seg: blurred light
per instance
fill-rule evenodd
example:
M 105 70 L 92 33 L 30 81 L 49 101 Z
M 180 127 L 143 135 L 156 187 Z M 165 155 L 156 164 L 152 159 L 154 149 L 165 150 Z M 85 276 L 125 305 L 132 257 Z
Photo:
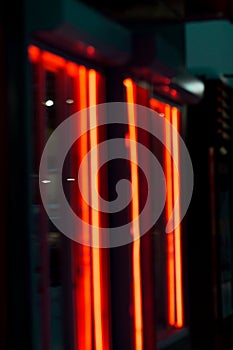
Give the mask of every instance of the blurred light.
M 59 69 L 65 67 L 65 65 L 66 61 L 61 57 L 51 53 L 47 51 L 42 51 L 42 59 L 44 63 L 44 68 L 51 71 L 57 72 L 58 70 Z
M 73 104 L 74 102 L 74 100 L 72 99 L 67 99 L 66 102 L 68 104 Z
M 37 62 L 39 58 L 40 52 L 39 48 L 35 47 L 37 46 L 30 45 L 28 48 L 29 60 L 33 63 Z
M 69 75 L 75 78 L 77 77 L 78 73 L 78 65 L 72 62 L 69 62 L 69 60 L 66 64 L 66 70 L 68 74 Z
M 227 155 L 228 151 L 227 150 L 223 145 L 219 150 L 222 155 Z
M 53 101 L 49 99 L 49 100 L 46 101 L 45 104 L 47 107 L 53 106 L 54 104 L 54 102 Z
M 76 293 L 75 297 L 76 315 L 76 321 L 77 345 L 74 349 L 80 349 L 91 350 L 93 341 L 92 326 L 93 321 L 92 316 L 93 312 L 92 307 L 92 255 L 90 246 L 81 246 L 74 245 L 75 255 L 78 267 L 81 263 L 83 274 L 75 274 Z M 87 69 L 83 66 L 73 67 L 71 72 L 69 68 L 69 73 L 74 73 L 76 84 L 76 96 L 81 112 L 80 125 L 81 129 L 88 127 L 88 116 L 86 110 L 88 106 L 87 99 L 88 88 L 87 81 Z M 84 241 L 89 239 L 89 229 L 86 229 L 84 223 L 88 223 L 90 220 L 90 214 L 88 205 L 82 197 L 82 195 L 79 202 L 78 196 L 74 196 L 74 204 L 78 205 L 81 204 L 82 209 L 81 216 L 83 224 L 82 227 L 82 234 Z M 82 167 L 81 173 L 80 184 L 81 192 L 85 193 L 86 198 L 89 198 L 89 180 L 87 175 L 89 171 L 88 165 Z M 76 149 L 77 154 L 82 160 L 88 151 L 88 139 L 86 134 L 82 134 L 81 143 L 79 148 Z M 78 75 L 76 75 L 76 70 L 77 68 Z
M 92 46 L 88 46 L 87 49 L 87 54 L 91 56 L 93 56 L 95 53 L 95 48 Z
M 176 131 L 179 132 L 180 118 L 180 112 L 175 108 L 151 98 L 150 104 L 153 109 L 158 112 L 164 109 L 165 118 L 170 124 L 165 124 L 165 143 L 166 147 L 164 155 L 165 156 L 164 161 L 165 173 L 167 189 L 166 208 L 166 219 L 169 220 L 173 209 L 174 204 L 178 199 L 179 203 L 179 207 L 175 215 L 180 215 L 180 190 L 179 175 L 176 171 L 179 169 L 180 153 L 179 144 Z M 172 232 L 167 234 L 167 286 L 168 290 L 167 294 L 168 300 L 168 321 L 169 325 L 179 328 L 183 327 L 184 320 L 183 319 L 183 300 L 182 277 L 181 239 L 181 227 L 180 225 Z M 172 153 L 169 152 L 168 149 L 172 149 Z M 177 170 L 175 164 L 177 164 L 178 168 Z M 171 95 L 173 90 L 170 90 Z M 172 129 L 171 125 L 172 124 L 174 129 Z M 177 94 L 179 93 L 175 90 L 174 90 Z M 173 158 L 176 162 L 172 161 Z M 164 113 L 160 113 L 161 116 Z
M 178 225 L 174 230 L 174 235 L 175 257 L 175 278 L 176 284 L 175 282 L 176 308 L 176 327 L 179 328 L 183 327 L 184 322 L 183 315 L 183 301 L 182 278 L 182 268 L 181 235 L 181 225 Z M 175 163 L 173 161 L 173 203 L 176 203 L 177 199 L 179 202 L 178 210 L 174 212 L 174 214 L 178 220 L 176 221 L 180 222 L 180 198 L 179 200 L 180 192 L 180 187 L 179 176 L 175 170 L 175 164 L 177 164 L 179 170 L 180 160 L 180 155 L 179 142 L 177 132 L 179 132 L 179 121 L 180 115 L 178 109 L 173 107 L 172 110 L 172 125 L 174 128 L 172 132 L 172 142 L 173 156 Z
M 201 96 L 204 92 L 204 83 L 200 81 L 195 81 L 196 80 L 192 81 L 189 81 L 184 83 L 184 88 L 188 91 L 195 94 L 200 94 Z
M 138 163 L 138 159 L 137 146 L 129 147 L 131 163 L 130 161 L 131 178 L 132 188 L 135 189 L 135 193 L 132 199 L 132 205 L 131 209 L 132 223 L 131 229 L 134 237 L 133 248 L 132 255 L 133 253 L 133 259 L 132 263 L 133 267 L 133 284 L 134 328 L 134 335 L 135 349 L 139 350 L 143 350 L 143 326 L 142 303 L 141 271 L 140 248 L 140 226 L 138 222 L 134 219 L 139 217 L 139 182 L 137 165 Z M 135 125 L 135 121 L 136 117 L 134 109 L 135 97 L 135 93 L 134 84 L 131 78 L 126 78 L 123 83 L 126 88 L 126 100 L 128 104 L 128 117 L 129 139 L 135 141 L 137 144 L 137 133 Z
M 159 113 L 161 109 L 161 105 L 163 104 L 159 103 L 161 102 L 153 98 L 151 98 L 150 101 L 150 107 L 155 110 L 155 111 Z
M 185 74 L 181 74 L 172 79 L 172 83 L 182 88 L 192 94 L 194 94 L 201 97 L 203 95 L 205 86 L 204 87 L 204 83 L 198 79 L 190 75 Z
M 67 178 L 67 181 L 75 181 L 75 179 L 73 178 Z
M 163 88 L 164 92 L 169 92 L 170 90 L 169 86 L 164 86 Z
M 171 83 L 171 80 L 168 78 L 165 78 L 164 82 L 167 86 L 168 85 Z
M 173 204 L 173 196 L 172 198 L 173 190 L 173 177 L 172 160 L 171 155 L 168 150 L 172 148 L 172 132 L 170 123 L 172 123 L 171 116 L 171 106 L 167 104 L 164 107 L 165 117 L 169 124 L 165 124 L 165 143 L 166 147 L 164 157 L 165 155 L 165 171 L 167 191 L 166 206 L 166 220 L 169 220 L 172 212 Z M 168 319 L 169 325 L 174 326 L 175 324 L 175 303 L 176 305 L 175 298 L 175 267 L 174 236 L 173 232 L 167 234 L 167 249 L 168 253 L 167 268 L 167 275 L 168 281 L 167 279 L 168 291 Z
M 51 180 L 42 180 L 41 182 L 45 184 L 50 183 L 51 183 Z
M 171 94 L 173 97 L 177 96 L 178 92 L 177 94 L 177 91 L 174 89 L 171 90 Z
M 102 292 L 101 273 L 101 252 L 99 248 L 93 249 L 92 253 L 93 271 L 92 269 L 93 281 L 93 296 L 94 318 L 95 349 L 104 349 L 103 343 L 104 339 L 103 335 L 104 331 L 103 327 L 102 308 L 102 300 L 101 296 L 103 291 Z M 96 147 L 98 144 L 98 133 L 96 125 L 97 125 L 97 115 L 96 108 L 90 109 L 89 121 L 90 125 L 94 126 L 90 135 L 90 148 L 94 150 L 92 157 L 91 155 L 90 166 L 91 172 L 90 180 L 93 189 L 96 183 L 98 193 L 98 188 L 99 184 L 97 178 L 97 184 L 95 181 L 93 174 L 95 174 L 98 168 L 98 150 Z M 97 103 L 97 75 L 95 70 L 90 69 L 88 78 L 89 84 L 89 105 L 94 107 Z M 90 195 L 91 199 L 91 204 L 96 206 L 97 210 L 91 210 L 91 222 L 93 226 L 92 233 L 96 232 L 100 226 L 99 201 L 95 191 L 91 191 Z M 95 239 L 95 234 L 93 234 L 93 238 L 92 243 L 94 246 L 98 246 L 99 240 L 98 234 Z
M 128 149 L 130 146 L 130 142 L 129 137 L 130 139 L 129 133 L 126 133 L 125 136 L 125 145 Z

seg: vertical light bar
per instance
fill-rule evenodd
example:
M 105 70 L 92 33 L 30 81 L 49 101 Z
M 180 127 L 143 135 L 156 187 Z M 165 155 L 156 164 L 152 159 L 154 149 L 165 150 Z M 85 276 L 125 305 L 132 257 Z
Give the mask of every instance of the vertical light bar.
M 97 103 L 97 78 L 96 71 L 90 68 L 89 73 L 89 104 L 92 108 L 90 111 L 90 128 L 93 128 L 90 132 L 90 147 L 92 150 L 90 165 L 91 169 L 90 171 L 91 183 L 92 192 L 91 190 L 91 206 L 95 206 L 98 210 L 92 209 L 91 212 L 92 234 L 92 242 L 94 246 L 98 246 L 99 240 L 99 230 L 98 230 L 100 223 L 99 213 L 98 209 L 99 205 L 98 201 L 98 197 L 94 189 L 98 192 L 98 177 L 94 175 L 97 174 L 98 160 L 98 151 L 96 146 L 98 145 L 97 122 L 97 113 L 95 107 Z M 95 350 L 103 350 L 103 336 L 102 317 L 101 313 L 102 309 L 101 300 L 101 257 L 100 248 L 92 248 L 92 265 L 93 287 L 94 320 Z
M 91 247 L 83 245 L 78 248 L 76 254 L 82 255 L 81 260 L 83 275 L 78 277 L 77 286 L 76 302 L 77 326 L 77 350 L 82 349 L 92 350 L 92 306 L 91 283 Z M 80 112 L 80 124 L 81 130 L 84 130 L 88 123 L 87 113 L 85 109 L 87 108 L 87 70 L 83 65 L 78 68 L 77 84 L 79 108 Z M 81 192 L 84 194 L 87 199 L 89 195 L 88 175 L 89 171 L 88 166 L 82 168 L 82 172 L 80 175 Z M 88 139 L 87 134 L 83 134 L 81 140 L 79 152 L 79 156 L 81 160 L 84 158 L 88 151 Z M 89 209 L 88 205 L 83 198 L 81 198 L 82 216 L 83 222 L 89 222 Z M 84 240 L 88 240 L 89 232 L 86 232 L 83 226 L 83 231 L 82 233 Z M 80 256 L 78 260 L 80 264 Z
M 83 66 L 79 66 L 79 92 L 80 114 L 81 112 L 80 118 L 81 130 L 87 129 L 88 123 L 88 117 L 86 109 L 87 107 L 87 69 Z M 87 165 L 84 169 L 82 175 L 81 173 L 81 178 L 82 190 L 86 198 L 90 197 L 89 196 L 89 188 L 88 177 L 87 175 L 89 170 Z M 86 133 L 82 135 L 80 149 L 80 158 L 81 160 L 85 157 L 88 152 L 88 137 Z M 84 222 L 89 223 L 89 209 L 88 205 L 85 200 L 82 200 L 82 214 Z M 83 234 L 88 240 L 89 232 L 83 231 Z
M 183 302 L 182 279 L 182 269 L 181 246 L 181 228 L 180 224 L 174 229 L 175 260 L 175 278 L 176 284 L 175 282 L 176 300 L 176 327 L 183 327 Z M 180 223 L 180 194 L 179 171 L 179 166 L 180 162 L 179 155 L 179 148 L 178 137 L 177 133 L 179 130 L 178 112 L 177 108 L 172 107 L 172 124 L 174 128 L 172 137 L 173 159 L 174 159 L 173 166 L 173 202 L 176 203 L 177 199 L 179 204 L 177 212 L 175 212 L 175 220 Z M 176 169 L 175 163 L 178 165 L 178 169 Z
M 135 239 L 133 243 L 133 291 L 134 301 L 133 299 L 134 307 L 134 332 L 135 350 L 143 350 L 143 331 L 142 308 L 141 276 L 140 241 L 140 231 L 139 222 L 137 221 L 134 223 L 132 223 L 132 233 Z M 134 191 L 134 195 L 132 199 L 132 221 L 139 216 L 139 200 L 138 177 L 138 170 L 137 166 L 138 162 L 137 146 L 130 146 L 130 155 L 131 179 L 132 187 Z M 135 103 L 134 90 L 133 81 L 130 79 L 125 79 L 124 84 L 126 88 L 126 95 L 127 103 L 133 104 L 128 106 L 129 137 L 130 140 L 137 142 L 137 138 L 135 125 L 135 112 L 133 103 Z
M 167 264 L 168 286 L 168 321 L 170 325 L 180 328 L 184 325 L 183 312 L 183 301 L 182 278 L 182 268 L 181 245 L 181 227 L 180 225 L 172 232 L 167 234 L 167 242 L 168 260 Z M 165 172 L 167 188 L 166 211 L 166 219 L 168 220 L 170 217 L 176 202 L 180 203 L 180 195 L 179 170 L 179 148 L 177 131 L 179 133 L 179 111 L 174 107 L 171 108 L 169 105 L 165 105 L 165 118 L 174 126 L 173 132 L 170 126 L 165 126 L 165 142 L 172 150 L 172 155 L 169 154 L 168 150 L 165 150 Z M 159 108 L 159 104 L 164 106 L 164 104 L 156 100 L 150 99 L 151 107 L 155 109 L 155 110 Z M 180 212 L 180 204 L 178 210 L 175 214 L 176 215 L 175 219 L 179 222 Z M 177 170 L 175 164 L 178 164 L 178 168 Z
M 167 268 L 167 272 L 168 280 L 167 278 L 168 288 L 168 321 L 169 325 L 174 326 L 176 317 L 175 298 L 175 268 L 174 253 L 175 255 L 174 248 L 174 236 L 173 232 L 167 234 L 167 251 L 168 255 Z M 173 208 L 173 177 L 172 160 L 169 151 L 165 148 L 165 171 L 167 191 L 166 202 L 166 220 L 169 221 Z M 171 149 L 172 143 L 172 138 L 170 125 L 165 124 L 165 142 L 167 147 Z M 166 104 L 165 107 L 165 117 L 168 122 L 171 123 L 171 107 Z
M 103 349 L 107 350 L 111 348 L 111 332 L 110 311 L 111 307 L 110 302 L 110 288 L 109 259 L 109 249 L 100 248 L 100 265 L 101 287 L 101 316 L 103 335 L 102 333 L 103 343 Z M 105 80 L 102 74 L 96 71 L 96 100 L 98 104 L 104 102 L 106 97 L 105 84 Z M 99 180 L 98 187 L 100 193 L 107 195 L 108 189 L 106 185 L 107 181 L 107 171 L 102 169 L 101 176 L 101 183 Z M 104 225 L 108 225 L 108 218 L 104 215 L 102 215 L 100 205 L 99 208 L 99 218 L 100 226 Z M 98 133 L 98 143 L 105 139 L 107 135 L 107 129 L 102 127 Z M 101 159 L 107 151 L 107 147 L 101 151 L 101 154 L 98 154 L 98 165 L 101 161 Z M 101 117 L 104 117 L 103 111 Z M 106 122 L 107 120 L 106 116 L 105 114 Z M 99 238 L 101 241 L 101 236 Z

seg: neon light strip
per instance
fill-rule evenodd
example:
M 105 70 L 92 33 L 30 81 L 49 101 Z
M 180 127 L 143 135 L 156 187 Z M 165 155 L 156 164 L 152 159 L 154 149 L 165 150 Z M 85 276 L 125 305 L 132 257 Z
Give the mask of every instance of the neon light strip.
M 79 254 L 82 249 L 82 265 L 83 273 L 81 277 L 78 277 L 77 288 L 80 289 L 80 298 L 77 298 L 76 302 L 77 306 L 77 349 L 83 349 L 92 350 L 92 306 L 91 283 L 91 248 L 83 244 L 78 251 Z M 87 115 L 85 109 L 87 106 L 87 71 L 84 66 L 80 66 L 78 70 L 78 95 L 79 107 L 81 115 L 80 120 L 81 131 L 88 124 Z M 87 173 L 89 173 L 88 165 L 87 168 L 83 168 L 83 173 L 81 174 L 81 185 L 82 191 L 86 196 L 87 199 L 89 194 L 88 188 L 89 188 Z M 81 139 L 80 150 L 77 150 L 80 154 L 81 161 L 88 152 L 88 143 L 87 136 L 85 133 Z M 89 208 L 86 202 L 81 198 L 82 216 L 83 222 L 89 222 Z M 68 66 L 70 74 L 75 72 L 73 64 Z M 83 235 L 89 235 L 89 232 L 85 232 L 83 227 Z
M 62 57 L 58 56 L 46 51 L 42 51 L 42 58 L 44 62 L 45 66 L 45 69 L 56 72 L 59 68 L 63 68 L 65 65 L 66 61 Z
M 167 248 L 168 256 L 167 267 L 167 271 L 168 281 L 167 279 L 168 287 L 168 323 L 173 326 L 175 325 L 175 310 L 176 312 L 175 303 L 175 277 L 174 246 L 174 236 L 173 232 L 167 234 Z M 171 156 L 168 150 L 166 148 L 165 153 L 165 169 L 167 190 L 166 209 L 166 220 L 168 221 L 172 212 L 173 206 L 173 180 L 172 165 L 172 161 Z M 165 129 L 165 142 L 167 147 L 171 148 L 172 137 L 171 132 L 170 126 L 166 124 Z M 165 117 L 171 124 L 171 109 L 169 105 L 165 105 Z
M 183 327 L 184 323 L 183 312 L 183 301 L 182 278 L 181 236 L 181 226 L 179 225 L 173 232 L 167 234 L 168 266 L 167 264 L 168 286 L 168 321 L 171 326 Z M 167 189 L 166 212 L 166 219 L 169 219 L 176 201 L 179 201 L 180 189 L 178 170 L 176 168 L 175 161 L 179 168 L 179 154 L 178 137 L 176 131 L 179 131 L 179 113 L 177 109 L 168 105 L 165 105 L 165 118 L 172 124 L 174 128 L 173 133 L 168 125 L 165 128 L 165 142 L 167 146 L 172 146 L 172 151 L 173 163 L 169 152 L 165 149 L 165 170 Z M 154 99 L 150 99 L 151 108 L 161 111 L 161 107 L 165 104 Z M 175 219 L 179 221 L 180 213 L 180 206 L 178 209 Z
M 102 309 L 101 300 L 101 254 L 99 248 L 92 248 L 92 254 L 93 262 L 92 266 L 93 278 L 93 291 L 94 313 L 94 323 L 95 345 L 95 350 L 103 350 L 103 336 L 102 317 L 101 313 Z M 91 188 L 94 189 L 95 187 L 98 192 L 98 180 L 96 176 L 97 184 L 94 177 L 97 172 L 98 162 L 98 152 L 96 147 L 98 143 L 98 138 L 96 124 L 97 126 L 97 119 L 96 108 L 92 107 L 90 111 L 90 127 L 93 128 L 90 132 L 90 147 L 93 151 L 91 158 L 91 169 L 90 173 L 91 181 Z M 89 105 L 94 107 L 97 103 L 97 89 L 96 91 L 97 80 L 96 71 L 91 69 L 89 72 Z M 93 246 L 97 246 L 99 241 L 99 229 L 100 221 L 99 214 L 98 210 L 91 209 L 92 231 L 92 240 Z M 99 207 L 98 202 L 98 196 L 93 189 L 91 192 L 91 206 Z
M 75 249 L 75 253 L 79 254 L 78 259 L 78 263 L 80 263 L 80 250 L 81 248 L 83 254 L 81 263 L 83 270 L 83 277 L 78 277 L 76 281 L 77 286 L 76 293 L 76 301 L 75 299 L 76 306 L 77 328 L 76 332 L 77 338 L 77 349 L 83 349 L 92 350 L 92 306 L 91 283 L 91 248 L 86 246 L 81 246 L 83 247 Z M 79 67 L 75 63 L 67 61 L 58 56 L 46 51 L 41 51 L 38 47 L 31 45 L 28 49 L 29 59 L 32 63 L 36 63 L 41 59 L 44 64 L 44 69 L 56 72 L 58 68 L 64 68 L 69 76 L 75 78 L 76 84 L 78 87 L 78 93 L 79 109 L 81 110 L 87 108 L 87 72 L 84 66 Z M 85 134 L 82 138 L 80 149 L 80 154 L 81 160 L 88 150 L 88 144 L 87 137 Z M 85 201 L 82 201 L 82 217 L 84 221 L 89 222 L 89 208 Z M 82 191 L 88 191 L 88 177 L 85 175 L 89 173 L 88 169 L 84 169 L 85 174 L 82 177 Z M 87 117 L 85 114 L 81 119 L 80 123 L 87 123 Z M 84 232 L 84 234 L 89 234 L 88 232 Z
M 110 305 L 110 301 L 109 264 L 109 249 L 100 249 L 100 254 L 101 282 L 101 311 L 102 319 L 103 341 L 103 349 L 107 350 L 111 348 L 111 331 L 110 312 L 111 308 Z M 105 79 L 100 73 L 96 72 L 96 99 L 97 103 L 103 103 L 105 100 Z M 106 170 L 101 173 L 101 183 L 99 183 L 99 191 L 108 191 L 108 188 L 106 187 L 107 179 L 107 174 Z M 101 210 L 99 206 L 99 217 L 100 225 L 109 223 L 107 217 L 101 214 Z M 103 137 L 107 137 L 106 129 L 101 128 L 100 133 L 98 130 L 98 142 L 102 141 Z M 103 149 L 103 153 L 107 153 L 107 148 Z M 98 154 L 98 163 L 100 160 L 101 155 Z
M 175 255 L 175 262 L 176 284 L 175 283 L 176 291 L 176 327 L 183 327 L 183 302 L 182 279 L 182 268 L 181 245 L 181 228 L 179 224 L 174 231 Z M 175 162 L 178 166 L 178 172 L 179 170 L 179 164 L 180 160 L 179 157 L 178 140 L 178 136 L 176 131 L 178 131 L 178 111 L 176 108 L 172 108 L 172 124 L 174 129 L 172 137 L 173 155 L 174 160 L 173 165 L 173 193 L 174 197 L 173 202 L 179 201 L 180 189 L 179 176 L 176 169 Z M 179 220 L 177 221 L 180 222 L 180 202 L 179 202 L 178 210 L 175 214 L 175 220 Z
M 150 107 L 159 113 L 160 111 L 161 113 L 161 108 L 163 111 L 164 107 L 163 109 L 164 106 L 164 103 L 161 102 L 153 98 L 151 98 L 150 101 Z
M 132 233 L 136 239 L 133 243 L 133 279 L 134 311 L 135 349 L 139 350 L 143 349 L 143 330 L 142 307 L 142 300 L 141 281 L 140 248 L 140 232 L 139 221 L 132 223 Z M 134 195 L 132 199 L 132 221 L 139 216 L 139 201 L 138 178 L 138 171 L 137 167 L 138 161 L 137 147 L 130 146 L 130 155 L 131 179 L 132 187 L 134 190 Z M 129 135 L 129 139 L 137 142 L 136 130 L 135 125 L 135 116 L 134 105 L 129 105 L 128 108 Z M 133 103 L 135 102 L 133 81 L 130 79 L 125 79 L 124 84 L 126 87 L 126 97 L 128 103 Z
M 44 69 L 47 70 L 55 72 L 60 68 L 64 68 L 66 63 L 66 60 L 61 57 L 51 53 L 47 51 L 40 50 L 38 47 L 31 45 L 28 48 L 29 60 L 33 63 L 34 63 L 38 62 L 39 58 L 39 54 L 40 55 L 44 65 Z

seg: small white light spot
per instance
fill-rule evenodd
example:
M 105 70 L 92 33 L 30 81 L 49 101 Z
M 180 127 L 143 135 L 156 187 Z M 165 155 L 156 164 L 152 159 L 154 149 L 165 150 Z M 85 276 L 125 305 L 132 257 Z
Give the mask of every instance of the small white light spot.
M 74 100 L 72 99 L 67 99 L 66 102 L 68 104 L 73 104 L 74 102 Z
M 49 99 L 49 100 L 46 101 L 45 104 L 47 107 L 50 107 L 54 105 L 54 102 L 53 101 Z
M 223 155 L 227 155 L 228 151 L 227 150 L 224 146 L 222 146 L 219 151 L 221 151 L 219 152 Z
M 41 182 L 45 184 L 50 183 L 51 183 L 51 180 L 42 180 Z
M 67 178 L 67 181 L 75 181 L 75 179 L 73 178 Z
M 162 117 L 164 117 L 164 113 L 162 113 L 158 114 Z

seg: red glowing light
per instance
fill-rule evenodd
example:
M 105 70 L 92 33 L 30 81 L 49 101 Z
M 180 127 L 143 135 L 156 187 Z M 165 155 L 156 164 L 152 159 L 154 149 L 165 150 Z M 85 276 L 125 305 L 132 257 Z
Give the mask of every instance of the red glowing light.
M 164 92 L 169 92 L 170 90 L 169 86 L 164 86 L 163 88 Z
M 168 233 L 167 238 L 168 260 L 167 272 L 168 276 L 168 321 L 170 325 L 175 325 L 175 274 L 174 251 L 174 237 L 173 233 Z M 167 149 L 165 151 L 165 171 L 167 187 L 166 213 L 166 220 L 168 221 L 172 212 L 173 204 L 173 180 L 172 165 L 172 161 L 171 156 Z M 165 127 L 165 138 L 166 146 L 171 148 L 172 143 L 172 139 L 171 130 L 170 126 L 166 124 Z M 164 111 L 166 120 L 171 123 L 171 108 L 169 105 L 165 105 Z
M 182 278 L 182 268 L 181 245 L 181 228 L 180 224 L 175 228 L 174 233 L 175 255 L 175 264 L 176 286 L 175 284 L 176 292 L 176 327 L 181 328 L 183 325 L 183 301 Z M 179 198 L 180 192 L 179 174 L 178 173 L 180 157 L 179 152 L 179 148 L 177 132 L 179 127 L 179 113 L 176 108 L 172 108 L 172 124 L 174 128 L 172 137 L 173 147 L 173 155 L 174 159 L 173 166 L 173 197 L 174 195 L 173 203 L 180 200 Z M 177 213 L 174 214 L 177 215 L 178 222 L 180 222 L 180 205 L 179 205 Z M 178 166 L 178 170 L 175 166 L 175 161 Z
M 169 85 L 171 81 L 169 78 L 165 78 L 164 83 L 167 85 Z
M 68 75 L 72 76 L 73 77 L 77 77 L 78 73 L 78 65 L 74 63 L 70 62 L 67 62 L 66 67 L 66 68 Z
M 30 45 L 28 48 L 28 53 L 30 62 L 35 63 L 37 62 L 39 58 L 40 52 L 39 48 L 35 47 L 37 46 Z
M 93 56 L 94 55 L 96 51 L 94 47 L 92 46 L 88 46 L 86 50 L 88 55 L 91 56 Z
M 63 68 L 65 65 L 66 61 L 61 57 L 46 51 L 42 51 L 42 59 L 44 63 L 45 69 L 56 72 L 59 68 Z
M 82 349 L 92 350 L 92 289 L 91 248 L 83 245 L 82 247 L 78 246 L 75 250 L 75 254 L 77 257 L 77 266 L 82 266 L 83 272 L 82 274 L 77 274 L 75 279 L 76 285 L 76 297 L 75 301 L 76 305 L 76 316 L 77 322 L 76 327 L 77 345 L 77 349 Z M 76 64 L 69 62 L 66 67 L 69 74 L 75 77 L 77 97 L 79 104 L 79 108 L 81 115 L 80 121 L 81 125 L 81 128 L 86 128 L 88 121 L 86 109 L 88 105 L 87 96 L 87 69 L 83 66 L 78 67 Z M 88 199 L 89 191 L 89 183 L 86 175 L 89 171 L 88 167 L 82 169 L 81 178 L 81 185 L 82 191 Z M 85 156 L 88 151 L 88 141 L 87 136 L 85 133 L 82 137 L 80 147 L 77 151 L 81 160 Z M 89 222 L 89 210 L 88 205 L 84 199 L 81 199 L 82 213 L 82 218 L 83 222 Z M 83 233 L 84 239 L 88 240 L 89 232 L 85 231 L 83 227 Z
M 176 97 L 178 94 L 176 90 L 174 89 L 171 90 L 171 95 L 174 97 Z
M 108 312 L 108 284 L 107 266 L 108 264 L 106 251 L 102 252 L 100 248 L 91 248 L 87 246 L 73 245 L 75 274 L 74 281 L 76 286 L 74 299 L 76 319 L 76 349 L 92 350 L 94 342 L 96 350 L 108 350 L 110 346 L 110 334 Z M 103 80 L 97 88 L 97 82 L 100 83 L 99 74 L 94 70 L 88 70 L 83 66 L 79 66 L 56 55 L 46 51 L 43 51 L 36 47 L 31 45 L 28 49 L 29 60 L 33 63 L 40 63 L 43 70 L 43 74 L 47 70 L 57 73 L 59 69 L 63 69 L 69 77 L 73 77 L 75 87 L 74 90 L 77 97 L 78 105 L 82 118 L 80 118 L 81 128 L 88 128 L 90 121 L 95 124 L 97 116 L 95 108 L 87 115 L 86 107 L 95 105 L 100 101 L 97 97 L 97 89 L 103 90 Z M 90 193 L 91 178 L 89 174 L 96 170 L 98 163 L 98 154 L 93 154 L 90 163 L 81 175 L 81 186 L 86 198 L 90 196 L 92 204 L 96 202 L 96 198 L 95 193 Z M 88 153 L 89 147 L 96 147 L 98 140 L 97 127 L 88 135 L 83 135 L 77 152 L 78 157 L 82 159 Z M 100 218 L 98 210 L 89 210 L 88 204 L 82 199 L 75 198 L 75 205 L 80 199 L 82 208 L 82 218 L 84 222 L 91 222 L 98 229 L 100 222 Z M 90 46 L 88 50 L 90 55 L 94 53 L 93 48 Z M 76 273 L 78 267 L 82 269 L 82 274 Z M 89 236 L 90 232 L 83 231 L 83 235 Z
M 130 146 L 129 138 L 130 138 L 129 133 L 128 132 L 125 136 L 125 145 L 128 149 Z
M 180 200 L 179 198 L 180 192 L 179 175 L 175 165 L 174 159 L 179 168 L 179 150 L 178 139 L 176 131 L 179 131 L 179 111 L 175 108 L 161 102 L 155 99 L 150 99 L 150 106 L 160 113 L 163 111 L 168 122 L 173 125 L 174 129 L 172 130 L 170 126 L 166 124 L 165 127 L 165 144 L 172 149 L 172 156 L 166 148 L 164 161 L 165 165 L 165 172 L 167 189 L 166 208 L 166 220 L 168 221 L 171 215 L 175 202 Z M 167 272 L 168 294 L 168 321 L 169 325 L 179 328 L 183 327 L 184 322 L 183 315 L 183 301 L 182 278 L 181 238 L 181 227 L 180 225 L 172 232 L 167 234 Z M 180 206 L 176 215 L 180 216 Z M 178 92 L 176 90 L 172 90 L 173 94 Z
M 141 272 L 140 244 L 140 230 L 139 223 L 135 221 L 132 225 L 132 233 L 136 239 L 133 243 L 133 290 L 134 318 L 134 333 L 135 349 L 139 350 L 143 350 L 143 326 L 142 307 Z M 131 178 L 132 186 L 134 190 L 134 195 L 132 199 L 132 221 L 139 216 L 139 199 L 138 176 L 138 171 L 137 166 L 138 160 L 137 147 L 133 145 L 130 149 L 130 156 Z M 133 103 L 135 103 L 135 87 L 133 81 L 128 78 L 124 80 L 124 84 L 126 88 L 126 96 L 127 102 L 131 104 L 128 107 L 129 136 L 129 139 L 137 142 L 137 135 L 136 131 L 135 122 L 136 117 Z

